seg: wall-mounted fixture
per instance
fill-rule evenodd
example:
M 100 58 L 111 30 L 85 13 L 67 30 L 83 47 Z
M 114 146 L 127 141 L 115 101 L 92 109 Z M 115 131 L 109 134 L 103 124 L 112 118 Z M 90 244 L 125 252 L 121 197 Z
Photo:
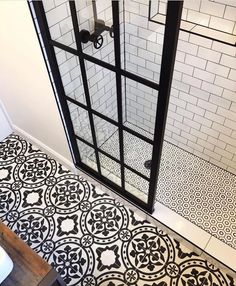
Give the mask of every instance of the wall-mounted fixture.
M 102 33 L 105 31 L 109 31 L 110 37 L 112 38 L 114 37 L 113 30 L 113 24 L 111 27 L 107 26 L 106 27 L 105 21 L 102 20 L 97 18 L 97 14 L 96 1 L 92 1 L 93 12 L 94 18 L 94 31 L 95 32 L 91 33 L 87 30 L 84 29 L 80 31 L 80 38 L 82 43 L 88 43 L 89 41 L 93 43 L 95 49 L 98 49 L 102 47 L 103 43 L 103 38 Z

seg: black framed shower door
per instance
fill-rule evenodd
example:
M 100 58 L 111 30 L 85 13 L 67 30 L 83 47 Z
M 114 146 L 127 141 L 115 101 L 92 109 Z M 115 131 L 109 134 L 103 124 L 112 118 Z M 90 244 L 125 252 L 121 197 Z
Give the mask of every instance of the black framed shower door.
M 80 168 L 137 205 L 149 213 L 153 212 L 156 195 L 156 187 L 158 178 L 167 112 L 174 66 L 183 1 L 169 1 L 168 3 L 163 45 L 160 76 L 158 83 L 126 70 L 122 65 L 121 36 L 120 1 L 111 1 L 112 25 L 108 27 L 98 27 L 98 31 L 107 30 L 113 39 L 114 53 L 112 61 L 103 60 L 85 51 L 83 42 L 86 42 L 86 33 L 80 29 L 75 1 L 68 1 L 68 5 L 73 29 L 74 46 L 52 39 L 44 6 L 42 1 L 33 1 L 33 6 L 41 36 L 42 45 L 44 46 L 57 93 L 56 97 L 63 120 L 76 167 Z M 158 92 L 156 100 L 156 112 L 154 134 L 151 138 L 124 124 L 124 106 L 125 102 L 124 93 L 124 83 L 128 80 Z M 89 74 L 89 67 L 95 71 L 95 77 L 102 70 L 104 75 L 110 74 L 109 81 L 107 85 L 112 82 L 114 83 L 108 98 L 112 101 L 113 106 L 109 114 L 100 110 L 95 104 L 91 95 L 94 91 Z M 61 68 L 58 63 L 57 51 L 66 52 L 67 60 L 74 59 L 71 63 L 78 62 L 82 89 L 80 97 L 70 96 L 67 92 Z M 151 152 L 147 159 L 152 159 L 149 172 L 143 172 L 129 164 L 126 157 L 126 143 L 131 137 L 136 138 L 139 142 L 143 142 L 148 145 Z M 110 152 L 110 148 L 104 149 L 103 144 L 110 138 L 111 134 L 116 134 L 116 152 Z M 141 189 L 134 183 L 136 177 L 143 182 Z M 99 130 L 107 129 L 106 136 L 100 135 Z M 108 168 L 116 168 L 116 176 L 112 171 Z M 79 121 L 79 127 L 74 124 Z M 95 15 L 97 19 L 97 12 L 93 11 Z M 137 155 L 136 161 L 140 160 Z M 77 114 L 73 113 L 76 109 Z M 101 145 L 101 137 L 103 141 Z M 111 164 L 107 164 L 108 160 Z

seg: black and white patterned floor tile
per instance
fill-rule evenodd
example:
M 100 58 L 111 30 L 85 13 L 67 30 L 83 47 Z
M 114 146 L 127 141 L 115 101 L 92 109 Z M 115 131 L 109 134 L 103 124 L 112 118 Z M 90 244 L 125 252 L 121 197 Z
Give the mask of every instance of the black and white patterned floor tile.
M 0 143 L 0 219 L 17 233 L 21 238 L 45 259 L 59 272 L 68 285 L 96 286 L 94 285 L 113 286 L 133 285 L 138 286 L 165 286 L 169 285 L 194 286 L 236 286 L 233 277 L 218 269 L 165 233 L 160 229 L 149 223 L 108 195 L 104 193 L 82 178 L 66 170 L 57 162 L 18 136 L 13 134 Z
M 174 211 L 230 246 L 236 249 L 236 219 L 235 215 L 236 203 L 236 176 L 220 168 L 165 141 L 163 148 L 159 178 L 157 188 L 157 195 L 156 200 Z M 149 172 L 144 166 L 144 162 L 151 158 L 151 150 L 150 145 L 136 137 L 128 135 L 125 144 L 125 162 L 129 165 L 143 174 L 149 177 Z M 118 134 L 116 131 L 102 146 L 103 150 L 109 152 L 111 155 L 117 151 Z M 128 182 L 141 190 L 145 192 L 145 185 L 141 177 L 133 176 L 127 178 Z M 148 137 L 150 134 L 127 122 L 128 127 L 137 131 Z M 104 168 L 111 169 L 109 160 L 104 159 L 100 162 Z M 111 170 L 118 176 L 117 171 Z

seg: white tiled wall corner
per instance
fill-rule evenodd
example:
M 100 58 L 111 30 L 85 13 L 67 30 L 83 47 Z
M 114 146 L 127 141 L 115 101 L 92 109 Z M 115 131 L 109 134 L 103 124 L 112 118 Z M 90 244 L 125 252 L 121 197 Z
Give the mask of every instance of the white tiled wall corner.
M 191 34 L 190 36 L 180 37 L 175 66 L 175 73 L 172 88 L 165 135 L 165 139 L 198 156 L 230 171 L 236 170 L 236 161 L 233 160 L 233 149 L 228 146 L 236 148 L 236 138 L 231 138 L 232 132 L 236 130 L 236 105 L 232 105 L 236 100 L 236 48 L 215 41 Z M 142 45 L 142 54 L 146 48 L 149 51 L 152 58 L 155 53 L 160 56 L 162 51 L 162 46 L 161 42 L 157 40 L 161 34 L 158 33 L 158 24 L 152 23 L 145 23 L 142 17 L 142 24 L 133 25 L 132 28 L 135 32 L 144 25 L 148 29 L 144 30 L 146 34 L 140 39 L 138 34 L 134 42 L 128 44 L 132 46 L 132 50 Z M 212 17 L 221 17 L 223 5 L 220 3 L 205 3 L 202 8 L 194 0 L 195 8 L 192 7 L 194 1 L 188 1 L 189 8 L 196 12 L 194 15 L 203 8 L 207 14 L 207 9 L 212 8 Z M 148 63 L 148 57 L 142 56 L 142 67 L 154 73 L 160 73 L 160 67 Z M 132 121 L 145 128 L 142 119 L 136 111 L 134 101 L 132 104 Z M 138 71 L 139 60 L 133 63 L 132 69 Z M 127 4 L 125 8 L 127 14 L 131 15 L 132 13 Z M 142 111 L 148 114 L 152 119 L 154 115 L 148 113 L 148 108 Z M 126 54 L 131 54 L 129 46 L 126 50 Z M 152 129 L 146 127 L 147 131 L 152 132 Z M 152 40 L 147 41 L 151 34 Z M 226 141 L 231 137 L 230 144 Z M 128 59 L 127 63 L 127 67 L 130 63 Z M 145 101 L 150 100 L 146 96 Z M 160 61 L 156 64 L 160 66 Z M 210 23 L 211 17 L 208 18 Z M 202 20 L 206 21 L 206 17 Z

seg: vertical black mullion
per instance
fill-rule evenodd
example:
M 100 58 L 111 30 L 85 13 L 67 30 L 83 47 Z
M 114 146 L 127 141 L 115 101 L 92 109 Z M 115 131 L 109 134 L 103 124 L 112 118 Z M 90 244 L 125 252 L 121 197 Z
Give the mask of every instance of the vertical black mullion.
M 121 171 L 121 185 L 123 190 L 125 190 L 125 186 L 124 165 L 124 150 L 123 129 L 123 123 L 122 102 L 122 92 L 121 71 L 121 64 L 120 43 L 120 33 L 119 12 L 119 1 L 115 0 L 112 0 L 112 14 L 113 20 L 114 42 L 115 58 L 116 74 L 116 81 L 117 99 L 118 121 L 119 139 L 119 143 Z
M 92 112 L 89 90 L 86 71 L 84 59 L 82 55 L 83 54 L 81 40 L 80 42 L 79 26 L 76 11 L 75 1 L 69 1 L 70 9 L 72 20 L 73 26 L 76 42 L 77 50 L 78 50 L 80 66 L 85 95 L 87 105 L 88 109 L 89 121 L 90 121 L 91 131 L 93 139 L 93 143 L 95 151 L 96 160 L 97 162 L 98 172 L 101 176 L 101 167 L 99 158 L 97 142 L 95 129 L 93 117 Z
M 53 47 L 50 43 L 51 37 L 42 1 L 32 1 L 37 20 L 41 33 L 42 40 L 47 54 L 47 58 L 51 68 L 52 74 L 58 97 L 55 96 L 59 111 L 64 127 L 65 131 L 69 138 L 70 145 L 73 151 L 72 158 L 74 158 L 75 162 L 81 164 L 81 160 L 76 140 L 72 121 L 70 116 L 70 112 L 67 104 L 66 97 L 59 69 L 57 63 L 55 52 Z M 62 115 L 60 110 L 64 111 Z
M 160 76 L 158 101 L 156 115 L 156 119 L 154 135 L 154 140 L 150 178 L 151 179 L 149 187 L 148 204 L 148 211 L 152 213 L 153 209 L 156 195 L 156 189 L 159 170 L 163 143 L 164 137 L 165 126 L 167 114 L 172 80 L 177 46 L 181 16 L 182 11 L 183 1 L 168 1 L 166 20 L 166 24 L 164 36 L 163 50 Z

